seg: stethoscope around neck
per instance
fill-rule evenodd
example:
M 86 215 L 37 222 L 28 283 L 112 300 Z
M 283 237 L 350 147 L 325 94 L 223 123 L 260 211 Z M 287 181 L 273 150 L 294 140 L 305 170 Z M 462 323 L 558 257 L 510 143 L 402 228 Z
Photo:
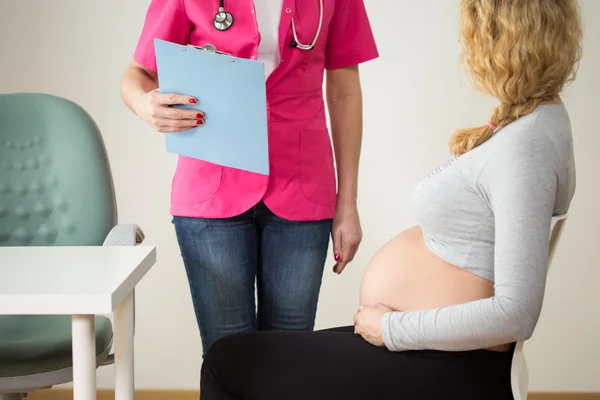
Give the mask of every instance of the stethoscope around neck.
M 314 48 L 319 36 L 322 27 L 323 19 L 323 0 L 319 0 L 320 6 L 319 24 L 314 39 L 311 44 L 303 44 L 299 41 L 296 30 L 294 20 L 292 17 L 292 31 L 294 39 L 290 46 L 303 50 L 310 50 Z M 234 24 L 234 16 L 229 12 L 225 11 L 224 4 L 224 0 L 220 0 L 219 6 L 219 10 L 215 16 L 213 23 L 215 28 L 220 31 L 226 31 Z

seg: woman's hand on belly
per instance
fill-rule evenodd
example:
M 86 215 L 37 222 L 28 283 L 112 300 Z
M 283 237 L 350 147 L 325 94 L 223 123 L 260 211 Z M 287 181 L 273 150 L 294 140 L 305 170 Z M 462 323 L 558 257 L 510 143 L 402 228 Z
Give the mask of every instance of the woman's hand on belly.
M 385 346 L 382 334 L 382 320 L 385 313 L 394 311 L 390 308 L 381 304 L 370 306 L 361 306 L 358 310 L 354 317 L 355 333 L 359 334 L 363 339 L 372 344 L 379 347 Z

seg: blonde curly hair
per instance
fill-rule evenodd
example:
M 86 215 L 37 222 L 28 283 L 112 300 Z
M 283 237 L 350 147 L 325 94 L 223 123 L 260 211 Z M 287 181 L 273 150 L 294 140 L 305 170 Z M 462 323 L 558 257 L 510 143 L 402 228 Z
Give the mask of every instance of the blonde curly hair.
M 582 33 L 577 0 L 462 0 L 460 8 L 461 22 L 461 40 L 463 47 L 463 56 L 468 74 L 476 89 L 494 96 L 501 102 L 493 111 L 489 121 L 494 126 L 504 126 L 520 117 L 530 113 L 544 101 L 559 101 L 559 96 L 565 85 L 574 80 L 581 55 L 581 43 Z M 460 129 L 453 134 L 449 143 L 451 152 L 455 155 L 461 155 L 482 144 L 492 136 L 494 130 L 486 124 L 480 127 Z

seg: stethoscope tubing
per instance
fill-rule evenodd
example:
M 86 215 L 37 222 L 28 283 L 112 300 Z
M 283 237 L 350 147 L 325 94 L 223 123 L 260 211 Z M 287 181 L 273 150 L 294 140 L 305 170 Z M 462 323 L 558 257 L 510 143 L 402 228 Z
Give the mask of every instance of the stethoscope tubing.
M 292 31 L 296 47 L 302 50 L 310 50 L 314 48 L 318 40 L 322 28 L 324 11 L 323 8 L 323 0 L 319 0 L 320 11 L 319 22 L 313 41 L 309 44 L 305 44 L 301 43 L 298 37 L 295 25 L 295 21 L 292 17 Z M 214 25 L 217 30 L 224 31 L 229 29 L 233 24 L 234 20 L 233 15 L 225 10 L 224 4 L 224 0 L 219 0 L 219 11 L 214 18 Z

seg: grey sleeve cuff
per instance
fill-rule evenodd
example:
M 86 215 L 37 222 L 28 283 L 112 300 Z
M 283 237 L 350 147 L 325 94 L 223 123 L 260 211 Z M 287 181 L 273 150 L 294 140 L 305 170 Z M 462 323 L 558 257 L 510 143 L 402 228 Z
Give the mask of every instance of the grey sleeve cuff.
M 391 325 L 390 320 L 392 316 L 393 312 L 388 312 L 383 315 L 381 323 L 382 335 L 385 346 L 391 351 L 397 351 L 393 344 L 391 332 Z

